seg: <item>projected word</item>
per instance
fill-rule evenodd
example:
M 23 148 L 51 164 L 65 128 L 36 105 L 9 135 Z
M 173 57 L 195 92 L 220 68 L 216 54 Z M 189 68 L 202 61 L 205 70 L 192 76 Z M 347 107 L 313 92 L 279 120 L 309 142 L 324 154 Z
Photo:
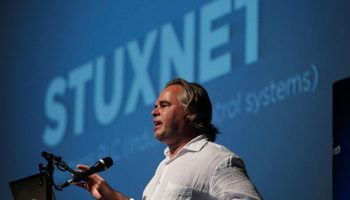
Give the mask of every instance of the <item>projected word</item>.
M 272 103 L 276 103 L 278 101 L 282 101 L 291 96 L 303 93 L 310 92 L 314 92 L 317 86 L 318 80 L 318 74 L 317 69 L 315 65 L 311 65 L 312 71 L 314 75 L 314 82 L 311 81 L 311 77 L 312 73 L 309 71 L 304 72 L 303 74 L 292 77 L 285 81 L 280 81 L 276 84 L 272 79 L 269 86 L 264 87 L 257 92 L 251 92 L 246 95 L 245 101 L 247 105 L 245 109 L 247 113 L 257 114 L 261 107 L 265 107 Z
M 213 123 L 219 123 L 226 119 L 227 118 L 232 119 L 240 115 L 242 111 L 242 97 L 241 92 L 237 92 L 235 98 L 232 99 L 227 102 L 224 103 L 216 102 L 214 107 L 213 105 L 213 120 L 212 118 Z
M 74 135 L 81 135 L 84 131 L 85 115 L 86 91 L 90 89 L 88 83 L 93 82 L 93 109 L 97 122 L 102 125 L 110 124 L 119 113 L 128 114 L 134 113 L 140 98 L 146 106 L 152 105 L 157 99 L 156 92 L 149 73 L 150 62 L 155 53 L 155 49 L 159 49 L 159 77 L 158 81 L 159 85 L 158 91 L 162 90 L 167 81 L 171 79 L 173 70 L 179 76 L 189 81 L 194 81 L 196 73 L 200 83 L 204 83 L 231 72 L 232 68 L 232 52 L 223 52 L 214 55 L 215 50 L 230 43 L 230 24 L 227 22 L 217 27 L 212 24 L 234 12 L 245 9 L 245 44 L 244 48 L 246 65 L 258 61 L 258 14 L 259 0 L 223 0 L 219 1 L 213 1 L 201 7 L 196 18 L 196 12 L 192 11 L 185 15 L 183 19 L 183 29 L 182 42 L 178 38 L 172 23 L 167 23 L 160 28 L 147 33 L 141 46 L 137 40 L 132 40 L 124 46 L 117 47 L 114 52 L 113 76 L 113 89 L 110 100 L 106 102 L 105 86 L 106 72 L 106 59 L 103 55 L 76 68 L 68 73 L 68 77 L 58 76 L 51 81 L 47 89 L 45 99 L 45 114 L 50 123 L 44 128 L 43 140 L 46 145 L 52 147 L 60 144 L 67 130 L 69 118 L 67 107 L 60 99 L 64 99 L 68 91 L 75 91 L 74 105 L 70 106 L 74 109 L 72 123 Z M 123 96 L 125 87 L 125 66 L 127 57 L 134 73 L 134 77 L 128 77 L 132 82 L 126 98 Z M 198 63 L 198 71 L 195 71 L 195 63 Z M 155 46 L 159 39 L 159 48 Z M 121 106 L 124 99 L 125 105 Z M 199 28 L 196 30 L 196 22 Z
M 242 92 L 237 92 L 235 97 L 227 102 L 223 103 L 217 102 L 213 108 L 213 123 L 220 123 L 226 119 L 233 119 L 239 115 L 244 111 L 245 113 L 257 115 L 262 107 L 267 107 L 271 104 L 283 101 L 290 97 L 309 92 L 313 93 L 316 90 L 318 82 L 318 71 L 316 65 L 311 65 L 311 70 L 308 70 L 300 74 L 290 77 L 286 80 L 278 81 L 277 83 L 273 80 L 270 81 L 270 84 L 257 91 L 251 92 L 246 93 L 243 98 Z

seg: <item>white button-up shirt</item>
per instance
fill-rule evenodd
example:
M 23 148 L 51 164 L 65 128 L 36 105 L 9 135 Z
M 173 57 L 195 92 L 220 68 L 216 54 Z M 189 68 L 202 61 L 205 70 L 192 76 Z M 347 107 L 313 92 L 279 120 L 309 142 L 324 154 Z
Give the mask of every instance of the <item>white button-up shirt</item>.
M 207 137 L 202 135 L 195 138 L 179 150 L 176 156 L 170 159 L 168 147 L 164 152 L 166 157 L 159 165 L 153 177 L 145 189 L 143 195 L 143 200 L 203 200 L 216 199 L 220 200 L 229 199 L 246 199 L 253 200 L 262 199 L 259 193 L 250 180 L 248 176 L 242 159 L 226 148 L 213 142 L 208 141 Z

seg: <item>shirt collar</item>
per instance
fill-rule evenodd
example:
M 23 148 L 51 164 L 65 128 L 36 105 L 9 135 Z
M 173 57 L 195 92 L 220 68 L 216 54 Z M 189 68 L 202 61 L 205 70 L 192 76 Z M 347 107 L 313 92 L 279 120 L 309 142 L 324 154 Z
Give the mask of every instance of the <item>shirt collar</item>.
M 207 137 L 204 135 L 200 135 L 193 139 L 189 142 L 183 147 L 179 150 L 177 154 L 171 160 L 169 154 L 169 147 L 167 147 L 164 151 L 164 153 L 166 157 L 169 161 L 174 159 L 188 152 L 193 152 L 200 151 L 202 148 L 208 141 Z

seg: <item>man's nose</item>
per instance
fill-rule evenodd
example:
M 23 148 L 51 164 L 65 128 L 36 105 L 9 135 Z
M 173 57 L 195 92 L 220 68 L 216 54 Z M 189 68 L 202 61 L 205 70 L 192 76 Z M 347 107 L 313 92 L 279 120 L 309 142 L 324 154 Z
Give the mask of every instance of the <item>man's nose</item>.
M 156 107 L 151 113 L 153 117 L 154 116 L 155 117 L 159 115 L 159 113 Z

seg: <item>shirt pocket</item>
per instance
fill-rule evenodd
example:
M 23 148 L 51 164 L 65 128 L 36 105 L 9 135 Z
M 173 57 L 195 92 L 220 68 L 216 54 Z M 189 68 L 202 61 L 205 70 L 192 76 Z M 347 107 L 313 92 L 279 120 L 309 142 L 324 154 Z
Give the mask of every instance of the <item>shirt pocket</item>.
M 192 193 L 193 189 L 172 183 L 169 182 L 167 185 L 166 189 L 162 198 L 162 200 L 183 200 L 191 200 L 192 198 Z

